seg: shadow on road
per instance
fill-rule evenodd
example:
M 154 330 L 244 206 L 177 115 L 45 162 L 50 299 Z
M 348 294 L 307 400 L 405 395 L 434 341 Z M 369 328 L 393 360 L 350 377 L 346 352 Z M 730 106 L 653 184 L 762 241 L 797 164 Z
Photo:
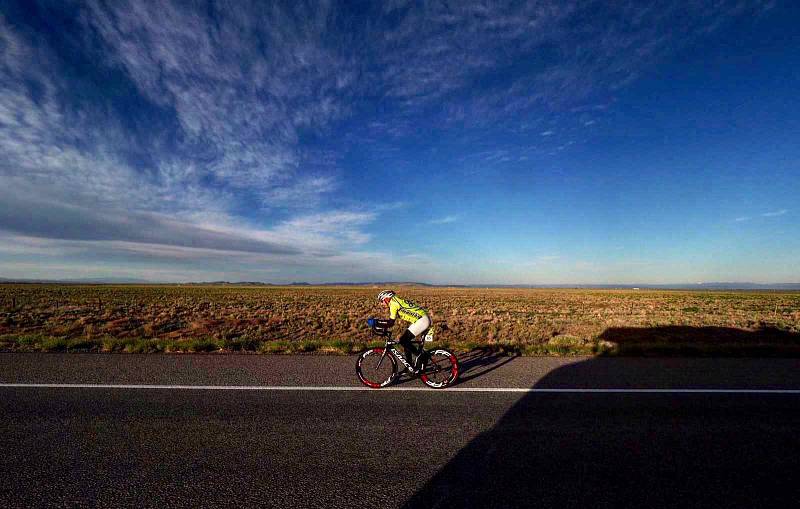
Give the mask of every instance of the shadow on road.
M 598 338 L 618 345 L 619 353 L 633 355 L 706 355 L 769 356 L 793 354 L 800 357 L 800 333 L 783 330 L 768 326 L 750 330 L 727 327 L 706 326 L 702 327 L 684 326 L 660 326 L 656 327 L 620 327 L 608 328 Z
M 404 508 L 609 507 L 795 507 L 800 498 L 796 475 L 800 462 L 800 400 L 797 395 L 574 393 L 527 393 L 489 430 L 480 434 L 463 448 L 404 504 Z M 534 388 L 628 386 L 643 376 L 646 383 L 665 385 L 697 383 L 705 387 L 764 377 L 761 386 L 783 382 L 799 384 L 796 359 L 774 360 L 757 367 L 748 359 L 719 359 L 719 369 L 716 359 L 664 359 L 596 358 L 559 367 L 535 384 Z M 428 454 L 435 454 L 436 444 L 428 444 Z M 488 397 L 506 398 L 515 396 L 500 393 Z M 701 334 L 681 328 L 680 333 Z
M 464 354 L 458 354 L 458 360 L 460 372 L 456 385 L 482 376 L 518 358 L 518 356 L 509 356 L 505 354 L 494 352 L 489 348 L 476 348 Z M 418 380 L 418 377 L 409 375 L 405 370 L 394 384 L 396 386 Z
M 460 374 L 458 381 L 460 383 L 482 376 L 514 360 L 518 356 L 510 356 L 495 352 L 488 348 L 478 348 L 458 356 L 459 360 Z

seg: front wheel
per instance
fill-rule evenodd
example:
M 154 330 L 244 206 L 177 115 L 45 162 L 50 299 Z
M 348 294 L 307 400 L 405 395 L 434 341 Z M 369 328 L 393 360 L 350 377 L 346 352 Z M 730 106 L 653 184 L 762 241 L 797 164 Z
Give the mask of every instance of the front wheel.
M 434 349 L 426 352 L 427 356 L 424 370 L 421 376 L 421 380 L 428 386 L 434 388 L 444 388 L 454 383 L 457 379 L 459 375 L 459 366 L 456 356 L 450 351 L 443 349 Z
M 393 354 L 386 352 L 384 348 L 374 348 L 363 351 L 359 356 L 356 365 L 356 370 L 359 380 L 368 387 L 377 389 L 389 385 L 397 375 L 398 371 L 398 366 Z

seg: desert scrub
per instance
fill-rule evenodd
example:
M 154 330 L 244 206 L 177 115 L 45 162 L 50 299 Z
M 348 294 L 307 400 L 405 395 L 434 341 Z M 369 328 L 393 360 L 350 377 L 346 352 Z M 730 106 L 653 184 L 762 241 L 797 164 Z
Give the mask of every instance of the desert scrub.
M 0 335 L 6 338 L 0 342 L 0 348 L 63 351 L 327 353 L 352 353 L 376 342 L 365 325 L 365 318 L 385 313 L 375 304 L 376 287 L 260 287 L 153 285 L 5 285 L 0 285 Z M 652 331 L 651 343 L 661 349 L 688 343 L 682 333 L 663 338 L 664 327 L 717 328 L 751 333 L 737 336 L 737 341 L 769 343 L 772 339 L 757 332 L 773 329 L 800 335 L 800 292 L 663 291 L 535 289 L 436 288 L 411 286 L 394 289 L 430 310 L 437 330 L 435 345 L 448 345 L 459 350 L 487 347 L 510 354 L 546 355 L 605 354 L 646 349 L 647 340 L 629 344 L 617 337 L 608 339 L 608 331 L 626 329 Z M 713 341 L 700 349 L 714 349 Z

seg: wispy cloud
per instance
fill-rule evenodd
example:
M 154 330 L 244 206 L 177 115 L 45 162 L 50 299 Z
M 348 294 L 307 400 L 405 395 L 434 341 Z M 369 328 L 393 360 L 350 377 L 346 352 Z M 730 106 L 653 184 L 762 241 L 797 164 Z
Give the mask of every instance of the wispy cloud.
M 109 4 L 90 3 L 86 18 L 88 25 L 97 30 L 111 49 L 110 64 L 119 62 L 138 89 L 147 99 L 172 110 L 187 139 L 179 145 L 183 158 L 192 158 L 192 151 L 202 145 L 203 170 L 218 183 L 242 191 L 254 191 L 269 205 L 291 199 L 297 188 L 290 180 L 298 173 L 302 157 L 298 129 L 319 129 L 340 116 L 347 108 L 336 91 L 351 82 L 353 69 L 346 59 L 323 41 L 331 6 L 324 2 L 309 7 L 296 2 L 291 8 L 264 4 L 244 4 L 234 10 L 212 5 L 210 13 L 169 2 L 148 3 L 120 1 Z M 318 192 L 331 191 L 333 182 L 319 178 L 310 185 Z M 305 20 L 301 27 L 296 20 Z
M 771 211 L 760 214 L 758 217 L 770 218 L 775 217 L 779 217 L 785 215 L 790 211 L 787 209 L 781 209 L 779 210 Z M 735 222 L 744 222 L 753 220 L 753 216 L 741 216 L 734 219 Z
M 593 122 L 587 116 L 602 115 L 612 94 L 661 58 L 742 11 L 740 2 L 724 0 L 712 4 L 668 1 L 653 7 L 634 2 L 613 3 L 608 23 L 584 23 L 594 6 L 575 2 L 398 2 L 372 4 L 364 18 L 353 19 L 335 2 L 236 2 L 236 8 L 216 3 L 198 4 L 164 0 L 103 2 L 90 0 L 60 14 L 73 16 L 69 38 L 57 32 L 38 33 L 22 19 L 10 22 L 0 13 L 0 233 L 21 242 L 16 250 L 5 249 L 6 256 L 21 256 L 20 250 L 44 257 L 49 248 L 99 267 L 106 263 L 169 263 L 175 274 L 201 273 L 203 262 L 211 273 L 224 273 L 224 260 L 236 260 L 258 274 L 301 269 L 334 274 L 354 273 L 373 263 L 377 270 L 403 270 L 402 258 L 371 250 L 370 226 L 389 208 L 369 202 L 377 199 L 346 194 L 354 179 L 339 163 L 354 147 L 341 142 L 344 121 L 360 114 L 351 138 L 393 162 L 399 146 L 392 140 L 445 131 L 461 136 L 467 159 L 483 169 L 520 163 L 538 155 L 565 149 L 572 143 L 552 134 L 569 132 L 553 117 L 564 114 L 575 129 Z M 525 145 L 487 141 L 473 127 L 491 125 L 530 139 Z M 458 222 L 457 214 L 431 220 L 430 225 Z M 158 274 L 161 269 L 148 266 L 136 270 Z M 96 75 L 82 76 L 74 70 L 95 70 Z M 784 210 L 762 214 L 770 218 L 788 213 Z
M 295 281 L 299 278 L 317 281 L 366 280 L 383 278 L 392 273 L 412 279 L 419 279 L 435 272 L 435 264 L 425 257 L 393 256 L 383 252 L 363 250 L 341 250 L 324 257 L 310 254 L 287 255 L 179 247 L 125 242 L 65 241 L 0 235 L 1 244 L 20 246 L 22 252 L 10 253 L 0 247 L 0 254 L 5 256 L 2 265 L 2 277 L 36 278 L 106 277 L 133 277 L 156 281 L 251 280 L 267 280 L 277 282 Z
M 458 216 L 454 215 L 448 215 L 443 217 L 431 220 L 429 224 L 446 224 L 453 223 L 457 221 L 458 221 Z
M 603 4 L 610 14 L 597 24 L 585 21 L 596 17 L 596 5 L 577 2 L 527 2 L 501 1 L 489 2 L 464 0 L 460 2 L 405 3 L 384 8 L 386 12 L 373 14 L 374 24 L 366 36 L 375 52 L 373 56 L 374 84 L 402 106 L 385 125 L 397 136 L 399 130 L 406 135 L 418 131 L 420 122 L 413 114 L 434 104 L 444 113 L 427 119 L 431 126 L 503 126 L 511 131 L 532 118 L 553 115 L 559 123 L 589 126 L 597 121 L 592 119 L 581 122 L 587 111 L 600 115 L 608 106 L 607 97 L 624 87 L 665 58 L 711 31 L 716 30 L 749 9 L 756 11 L 765 7 L 757 3 L 728 0 L 712 3 L 666 1 L 655 6 L 629 1 Z M 464 143 L 467 149 L 474 144 L 467 138 Z M 490 80 L 492 86 L 474 86 Z
M 19 246 L 33 253 L 59 246 L 63 255 L 76 250 L 101 254 L 107 259 L 210 259 L 213 253 L 243 257 L 260 256 L 289 265 L 296 258 L 323 266 L 370 239 L 362 230 L 376 215 L 327 207 L 324 212 L 305 213 L 264 226 L 257 218 L 260 209 L 320 209 L 322 197 L 337 188 L 335 176 L 321 172 L 335 164 L 326 157 L 309 160 L 313 152 L 300 153 L 298 129 L 321 128 L 342 112 L 329 90 L 346 85 L 345 64 L 319 44 L 319 28 L 299 34 L 286 24 L 294 15 L 276 8 L 260 13 L 260 21 L 281 29 L 268 31 L 279 51 L 264 52 L 255 46 L 259 37 L 241 38 L 242 33 L 261 30 L 257 21 L 222 12 L 214 24 L 195 12 L 164 1 L 159 7 L 138 3 L 102 5 L 91 3 L 83 19 L 99 32 L 109 47 L 107 67 L 124 71 L 145 100 L 167 112 L 166 119 L 148 127 L 148 138 L 143 140 L 108 112 L 116 109 L 115 98 L 76 102 L 63 92 L 73 86 L 59 71 L 62 64 L 46 45 L 38 45 L 18 33 L 0 15 L 0 194 L 0 230 L 27 241 Z M 133 163 L 140 148 L 149 156 L 143 167 Z M 252 201 L 257 207 L 242 217 L 241 202 Z M 317 173 L 305 172 L 300 163 Z M 97 96 L 108 96 L 104 88 Z

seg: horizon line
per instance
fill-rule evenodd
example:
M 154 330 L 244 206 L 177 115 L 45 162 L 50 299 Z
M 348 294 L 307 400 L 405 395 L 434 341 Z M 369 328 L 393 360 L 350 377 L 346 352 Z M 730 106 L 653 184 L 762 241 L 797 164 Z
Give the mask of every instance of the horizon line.
M 297 281 L 280 283 L 261 281 L 229 281 L 225 280 L 203 281 L 154 281 L 135 278 L 77 278 L 73 279 L 45 278 L 10 278 L 0 277 L 0 284 L 79 284 L 102 285 L 193 285 L 272 286 L 375 286 L 384 285 L 445 287 L 490 288 L 571 288 L 579 287 L 590 288 L 675 288 L 680 289 L 710 287 L 724 287 L 728 289 L 746 289 L 755 287 L 767 289 L 777 287 L 800 287 L 800 282 L 772 282 L 768 283 L 749 281 L 725 281 L 662 283 L 627 283 L 619 282 L 597 283 L 431 283 L 419 281 L 351 281 L 317 282 Z

